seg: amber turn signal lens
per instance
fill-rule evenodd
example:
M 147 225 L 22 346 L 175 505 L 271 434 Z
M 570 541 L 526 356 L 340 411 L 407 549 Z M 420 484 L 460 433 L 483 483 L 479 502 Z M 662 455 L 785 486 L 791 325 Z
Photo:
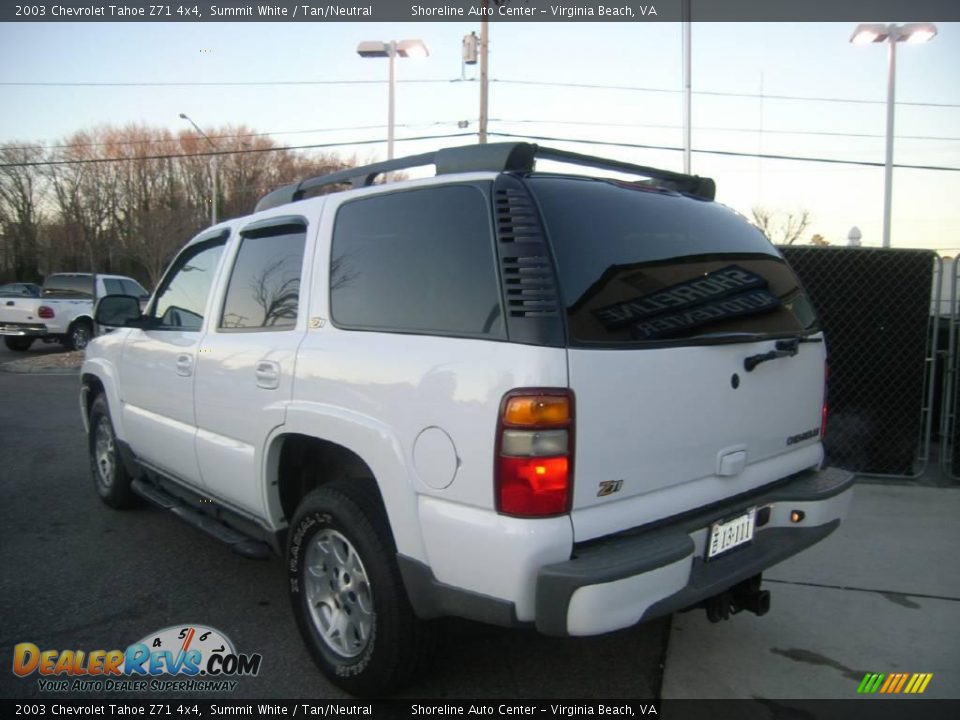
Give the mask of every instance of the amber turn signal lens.
M 538 395 L 536 396 L 516 396 L 508 399 L 503 414 L 503 422 L 507 425 L 529 427 L 534 426 L 538 427 L 565 426 L 570 422 L 571 416 L 570 401 L 568 396 L 562 396 Z

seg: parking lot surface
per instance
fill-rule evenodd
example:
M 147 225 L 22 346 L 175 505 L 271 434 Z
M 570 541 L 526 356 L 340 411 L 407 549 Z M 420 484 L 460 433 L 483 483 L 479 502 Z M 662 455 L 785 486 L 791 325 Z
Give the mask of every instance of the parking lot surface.
M 22 680 L 10 671 L 14 645 L 28 641 L 43 649 L 120 649 L 172 624 L 204 624 L 226 633 L 239 652 L 263 654 L 260 675 L 242 679 L 230 698 L 342 698 L 344 693 L 326 683 L 314 667 L 300 639 L 289 610 L 282 561 L 248 561 L 169 514 L 149 507 L 128 512 L 113 511 L 101 504 L 92 488 L 77 400 L 78 380 L 76 373 L 24 375 L 0 372 L 0 545 L 3 549 L 0 601 L 0 698 L 68 697 L 84 695 L 40 693 L 36 675 Z M 583 639 L 558 639 L 461 621 L 448 621 L 432 674 L 403 695 L 412 698 L 653 698 L 658 691 L 669 622 L 662 620 L 610 635 Z M 14 358 L 3 347 L 0 363 Z M 116 697 L 146 698 L 142 695 L 117 693 Z
M 960 575 L 956 572 L 960 537 L 960 489 L 861 481 L 856 487 L 849 517 L 833 535 L 809 550 L 774 567 L 764 574 L 764 587 L 772 592 L 771 613 L 761 618 L 743 612 L 729 622 L 711 626 L 702 613 L 680 614 L 674 618 L 662 691 L 664 699 L 687 698 L 841 699 L 858 698 L 857 690 L 866 673 L 933 673 L 923 698 L 960 698 Z

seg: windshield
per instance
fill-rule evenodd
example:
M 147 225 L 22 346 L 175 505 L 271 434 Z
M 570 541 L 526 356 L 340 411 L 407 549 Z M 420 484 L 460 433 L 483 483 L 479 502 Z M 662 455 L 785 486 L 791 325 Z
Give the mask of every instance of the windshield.
M 742 341 L 762 337 L 807 334 L 817 329 L 815 312 L 794 273 L 762 233 L 732 211 L 720 205 L 653 188 L 601 180 L 534 176 L 527 180 L 539 204 L 556 261 L 572 344 L 676 343 L 723 340 Z

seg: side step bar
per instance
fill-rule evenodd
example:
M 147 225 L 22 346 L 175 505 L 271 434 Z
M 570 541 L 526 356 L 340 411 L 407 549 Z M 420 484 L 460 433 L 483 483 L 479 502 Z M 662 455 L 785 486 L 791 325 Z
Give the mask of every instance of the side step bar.
M 265 560 L 270 558 L 272 554 L 270 548 L 266 543 L 249 537 L 229 526 L 193 508 L 185 502 L 157 486 L 139 478 L 132 481 L 131 487 L 135 493 L 162 509 L 170 511 L 196 528 L 229 546 L 231 550 L 244 557 Z

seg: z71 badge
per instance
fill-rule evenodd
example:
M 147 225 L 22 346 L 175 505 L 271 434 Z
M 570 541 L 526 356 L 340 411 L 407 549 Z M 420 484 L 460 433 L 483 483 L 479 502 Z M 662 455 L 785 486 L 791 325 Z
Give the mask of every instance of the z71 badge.
M 622 488 L 623 480 L 613 480 L 601 481 L 599 484 L 599 489 L 597 493 L 597 497 L 604 497 L 617 492 Z

